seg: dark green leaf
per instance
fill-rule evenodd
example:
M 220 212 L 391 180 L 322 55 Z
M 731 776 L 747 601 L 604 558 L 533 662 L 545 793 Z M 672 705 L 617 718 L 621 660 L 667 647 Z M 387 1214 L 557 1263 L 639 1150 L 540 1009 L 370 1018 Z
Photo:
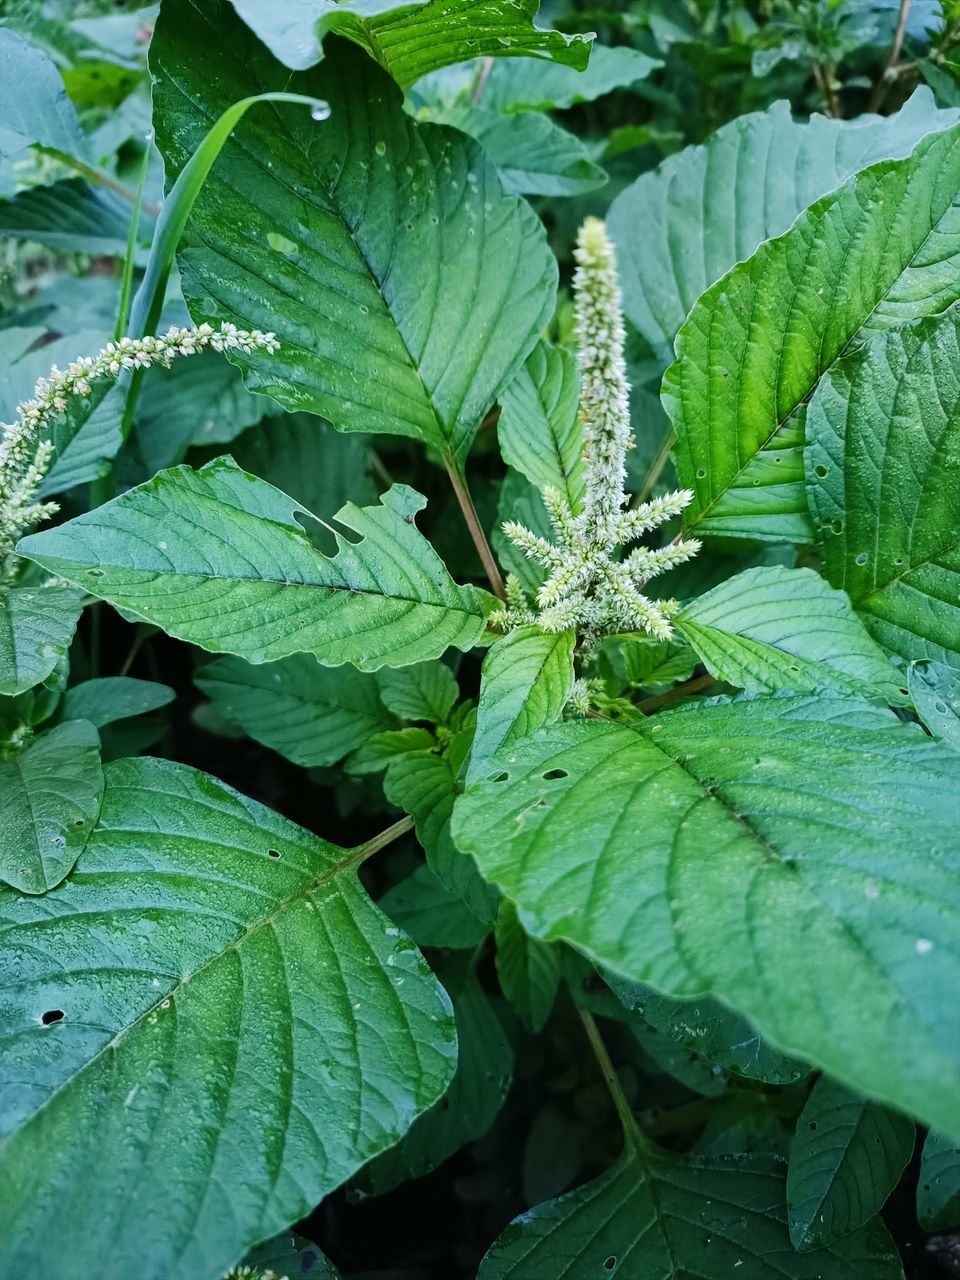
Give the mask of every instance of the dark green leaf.
M 395 670 L 385 670 L 380 677 L 381 696 L 386 707 L 402 720 L 423 721 L 439 725 L 445 722 L 458 698 L 459 692 L 456 680 L 451 670 L 438 660 Z
M 389 890 L 379 901 L 380 907 L 421 947 L 471 949 L 483 940 L 490 931 L 490 926 L 473 913 L 462 898 L 448 892 L 428 864 L 420 864 L 412 874 Z
M 111 724 L 117 721 L 146 714 L 172 702 L 175 697 L 174 690 L 161 683 L 126 677 L 104 677 L 87 680 L 67 690 L 63 701 L 62 718 L 66 720 L 85 719 L 98 728 Z
M 932 1130 L 927 1136 L 923 1146 L 917 1193 L 917 1209 L 920 1225 L 927 1231 L 951 1230 L 960 1226 L 960 1142 Z
M 68 179 L 43 187 L 36 187 L 21 192 L 8 202 L 0 202 L 0 238 L 13 238 L 31 241 L 65 252 L 120 256 L 125 253 L 131 207 L 112 193 L 92 186 L 80 179 Z
M 507 899 L 500 904 L 496 925 L 496 967 L 502 990 L 525 1025 L 533 1032 L 540 1032 L 552 1009 L 561 978 L 558 948 L 528 935 L 521 924 L 514 904 Z

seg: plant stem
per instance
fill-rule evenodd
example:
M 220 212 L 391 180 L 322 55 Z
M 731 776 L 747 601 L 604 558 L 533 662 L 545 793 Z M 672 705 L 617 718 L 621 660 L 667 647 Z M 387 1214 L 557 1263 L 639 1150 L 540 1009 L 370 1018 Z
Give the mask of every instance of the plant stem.
M 493 56 L 487 56 L 482 59 L 470 89 L 469 100 L 472 105 L 476 105 L 480 100 L 493 65 Z
M 620 1121 L 626 1141 L 637 1149 L 641 1148 L 643 1140 L 638 1124 L 623 1090 L 592 1013 L 577 1003 L 577 1010 L 609 1091 Z
M 912 0 L 900 0 L 898 16 L 890 51 L 884 71 L 873 92 L 867 108 L 868 112 L 876 112 L 881 105 L 893 81 L 898 73 L 897 66 L 902 48 L 907 22 Z
M 832 81 L 832 68 L 828 65 L 818 62 L 814 62 L 814 71 L 824 97 L 824 101 L 827 112 L 833 119 L 839 119 L 840 115 L 838 103 Z
M 137 193 L 131 190 L 111 175 L 70 155 L 55 148 L 37 146 L 37 150 L 58 160 L 78 173 L 93 184 L 109 190 L 131 204 L 137 204 Z M 141 205 L 142 209 L 155 217 L 160 213 L 160 207 L 144 200 Z
M 403 835 L 414 828 L 414 820 L 411 816 L 407 815 L 373 837 L 357 850 L 358 861 L 364 861 Z
M 635 509 L 648 500 L 669 458 L 671 449 L 675 441 L 675 434 L 671 428 L 666 434 L 658 452 L 651 464 L 640 488 L 630 503 L 630 508 Z
M 493 592 L 501 599 L 505 599 L 505 589 L 501 575 L 484 532 L 480 523 L 464 476 L 448 456 L 444 463 L 467 526 Z
M 690 694 L 697 693 L 715 683 L 714 677 L 708 674 L 704 674 L 687 681 L 664 693 L 650 697 L 636 704 L 636 709 L 647 715 L 658 710 L 663 706 Z

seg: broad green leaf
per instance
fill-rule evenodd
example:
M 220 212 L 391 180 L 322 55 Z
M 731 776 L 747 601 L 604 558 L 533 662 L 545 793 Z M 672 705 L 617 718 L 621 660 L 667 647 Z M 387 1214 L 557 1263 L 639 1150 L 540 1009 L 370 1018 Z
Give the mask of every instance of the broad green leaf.
M 125 253 L 131 208 L 111 192 L 92 187 L 83 179 L 67 179 L 42 187 L 34 187 L 18 193 L 13 199 L 0 203 L 0 239 L 11 238 L 35 242 L 65 252 L 120 256 Z
M 608 180 L 606 172 L 595 163 L 585 143 L 543 114 L 535 113 L 505 115 L 498 111 L 468 104 L 418 109 L 417 118 L 451 126 L 475 138 L 495 163 L 505 190 L 512 194 L 562 197 L 584 194 L 605 185 Z
M 703 1280 L 785 1280 L 900 1280 L 902 1271 L 893 1241 L 880 1221 L 820 1252 L 796 1255 L 787 1236 L 783 1161 L 771 1155 L 687 1159 L 644 1145 L 642 1149 L 628 1148 L 612 1168 L 592 1182 L 527 1212 L 510 1224 L 484 1257 L 477 1280 L 579 1280 L 610 1275 L 647 1280 L 669 1280 L 681 1276 L 695 1276 Z
M 71 587 L 57 585 L 16 587 L 0 590 L 0 695 L 17 695 L 46 679 L 70 646 L 83 605 L 84 593 Z
M 356 752 L 352 755 L 345 767 L 350 774 L 360 775 L 384 770 L 395 757 L 412 752 L 435 752 L 439 750 L 438 740 L 431 731 L 421 727 L 408 727 L 400 729 L 387 730 L 373 736 Z
M 569 698 L 574 678 L 573 657 L 576 639 L 573 630 L 549 635 L 531 625 L 517 628 L 496 641 L 487 654 L 483 663 L 476 729 L 467 777 L 470 782 L 481 776 L 497 751 L 559 719 Z
M 124 719 L 143 715 L 167 705 L 175 699 L 174 689 L 161 683 L 128 677 L 103 677 L 91 679 L 76 685 L 66 691 L 62 706 L 62 719 L 67 720 L 87 720 L 98 729 Z
M 960 764 L 955 753 L 878 707 L 820 696 L 722 702 L 658 714 L 631 728 L 596 721 L 556 725 L 500 753 L 487 780 L 471 785 L 457 803 L 453 831 L 458 847 L 475 856 L 483 875 L 516 902 L 524 927 L 538 938 L 569 941 L 608 969 L 673 996 L 715 995 L 745 1016 L 772 1045 L 814 1063 L 850 1086 L 947 1129 L 955 1124 L 960 1098 L 960 1024 L 941 1017 L 960 981 L 960 963 L 953 942 L 960 920 L 956 872 L 960 858 Z
M 438 1098 L 451 1078 L 455 1052 L 450 1003 L 418 953 L 367 897 L 355 874 L 362 852 L 330 845 L 201 773 L 166 761 L 139 759 L 110 764 L 100 822 L 73 877 L 35 903 L 11 893 L 0 898 L 6 986 L 2 1018 L 3 1140 L 0 1149 L 0 1245 L 6 1269 L 56 1280 L 127 1280 L 144 1269 L 167 1280 L 214 1280 L 252 1246 L 303 1216 L 369 1159 L 398 1140 L 418 1114 Z
M 917 1211 L 920 1224 L 926 1231 L 951 1230 L 960 1226 L 960 1141 L 932 1131 L 927 1134 L 923 1147 L 917 1192 Z
M 960 749 L 960 671 L 936 662 L 912 663 L 907 674 L 909 690 L 919 717 L 931 732 L 956 749 Z
M 474 975 L 469 977 L 454 994 L 458 1049 L 457 1070 L 444 1096 L 414 1122 L 401 1141 L 366 1168 L 360 1176 L 361 1185 L 372 1194 L 383 1194 L 403 1182 L 429 1173 L 467 1144 L 485 1135 L 504 1101 L 512 1079 L 513 1051 L 495 1011 Z
M 333 1265 L 320 1251 L 316 1245 L 293 1232 L 287 1231 L 256 1247 L 244 1260 L 244 1264 L 253 1269 L 257 1275 L 271 1271 L 277 1277 L 286 1276 L 288 1280 L 340 1280 L 340 1274 Z M 249 1280 L 257 1280 L 255 1275 Z
M 385 670 L 380 677 L 380 691 L 385 706 L 402 720 L 427 722 L 439 725 L 445 723 L 459 696 L 458 685 L 452 671 L 438 660 L 395 670 Z
M 393 486 L 378 506 L 362 509 L 348 503 L 336 516 L 340 524 L 360 536 L 355 542 L 339 536 L 337 554 L 329 559 L 313 547 L 296 517 L 314 518 L 280 491 L 238 469 L 231 459 L 220 459 L 196 472 L 185 466 L 166 471 L 93 512 L 21 541 L 19 552 L 113 604 L 125 614 L 155 624 L 174 636 L 209 650 L 233 653 L 253 662 L 271 661 L 296 653 L 311 653 L 327 666 L 351 662 L 362 669 L 404 664 L 441 654 L 449 645 L 470 649 L 483 631 L 487 595 L 472 586 L 457 587 L 413 522 L 425 500 L 404 486 Z
M 503 993 L 528 1029 L 535 1033 L 542 1029 L 552 1009 L 561 978 L 561 971 L 557 947 L 529 936 L 520 921 L 514 904 L 507 899 L 500 903 L 496 924 L 496 969 Z
M 906 700 L 903 679 L 869 635 L 843 592 L 831 589 L 814 570 L 763 566 L 741 572 L 686 606 L 676 620 L 676 626 L 715 677 L 753 694 L 785 690 L 880 697 L 887 702 L 902 703 Z
M 197 199 L 180 259 L 185 297 L 195 319 L 225 320 L 276 332 L 281 350 L 240 359 L 250 387 L 272 396 L 288 409 L 305 409 L 328 418 L 338 429 L 401 434 L 434 446 L 451 461 L 461 462 L 483 417 L 527 355 L 553 310 L 557 270 L 539 221 L 525 203 L 502 193 L 495 167 L 473 140 L 439 126 L 415 124 L 402 109 L 400 92 L 385 73 L 359 50 L 343 44 L 315 70 L 290 77 L 220 0 L 202 5 L 178 0 L 164 6 L 151 49 L 158 144 L 171 174 L 180 169 L 211 116 L 244 94 L 281 85 L 329 102 L 332 116 L 320 124 L 301 109 L 257 110 L 238 125 Z
M 297 654 L 277 662 L 255 665 L 236 657 L 220 657 L 202 666 L 195 676 L 196 686 L 210 698 L 215 710 L 227 720 L 240 726 L 250 736 L 301 766 L 327 766 L 338 762 L 374 735 L 394 724 L 379 698 L 376 677 L 347 668 L 333 670 L 323 666 L 309 654 Z
M 875 331 L 899 327 L 919 316 L 942 311 L 960 296 L 960 206 L 960 125 L 923 139 L 907 159 L 877 163 L 807 209 L 784 236 L 767 242 L 703 295 L 676 338 L 677 359 L 664 376 L 663 399 L 677 436 L 674 458 L 680 483 L 696 495 L 684 515 L 687 525 L 705 534 L 792 541 L 812 539 L 804 489 L 803 454 L 805 402 L 840 356 Z
M 506 113 L 563 109 L 594 100 L 618 88 L 626 88 L 648 77 L 664 63 L 628 46 L 611 47 L 594 44 L 585 70 L 543 62 L 516 62 L 498 61 L 492 68 L 485 87 L 483 101 Z
M 598 666 L 599 672 L 612 686 L 608 691 L 615 694 L 625 687 L 667 686 L 689 678 L 698 664 L 698 657 L 686 643 L 660 642 L 647 635 L 618 634 L 603 639 Z
M 777 101 L 765 111 L 740 116 L 708 137 L 704 144 L 685 148 L 641 176 L 612 202 L 607 221 L 619 251 L 619 268 L 626 314 L 664 362 L 672 359 L 674 338 L 700 295 L 738 262 L 750 257 L 763 241 L 784 234 L 799 213 L 860 170 L 880 160 L 904 156 L 927 134 L 955 123 L 958 112 L 936 110 L 931 92 L 921 87 L 895 116 L 842 121 L 815 115 L 805 122 L 794 122 L 789 102 Z
M 405 87 L 432 70 L 480 56 L 522 56 L 548 59 L 580 69 L 587 65 L 591 38 L 533 26 L 540 0 L 413 0 L 405 4 L 392 0 L 289 0 L 280 10 L 255 0 L 232 0 L 237 12 L 282 63 L 298 72 L 310 68 L 322 58 L 325 35 L 335 32 L 359 44 Z
M 6 87 L 0 100 L 0 156 L 13 155 L 36 143 L 75 156 L 85 157 L 87 150 L 74 107 L 67 94 L 60 72 L 45 52 L 8 27 L 0 30 L 0 82 Z
M 791 1240 L 797 1250 L 806 1251 L 828 1245 L 864 1225 L 880 1211 L 909 1161 L 916 1140 L 913 1121 L 851 1091 L 826 1076 L 819 1077 L 799 1117 L 791 1149 L 787 1181 L 788 1220 Z
M 97 731 L 91 723 L 73 719 L 31 740 L 24 748 L 0 762 L 0 829 L 4 833 L 0 853 L 0 880 L 27 894 L 42 894 L 62 881 L 86 846 L 100 811 L 104 785 Z
M 462 898 L 448 892 L 430 866 L 425 863 L 419 865 L 413 873 L 393 887 L 379 900 L 379 906 L 421 947 L 472 949 L 486 937 L 490 930 L 490 925 L 476 916 Z
M 846 591 L 874 638 L 905 659 L 931 659 L 960 668 L 960 310 L 954 307 L 941 316 L 927 318 L 875 339 L 837 365 L 821 385 L 807 410 L 806 488 L 828 579 Z M 936 239 L 937 253 L 946 256 L 949 243 Z
M 586 486 L 583 430 L 579 418 L 579 377 L 575 358 L 568 352 L 542 341 L 533 350 L 521 370 L 501 395 L 502 412 L 498 424 L 498 436 L 504 460 L 522 474 L 538 489 L 552 487 L 564 495 L 574 513 L 580 509 Z

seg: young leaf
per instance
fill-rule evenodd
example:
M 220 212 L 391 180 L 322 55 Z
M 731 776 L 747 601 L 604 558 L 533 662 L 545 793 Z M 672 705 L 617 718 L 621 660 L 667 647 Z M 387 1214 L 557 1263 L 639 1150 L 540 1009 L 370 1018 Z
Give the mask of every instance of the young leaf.
M 327 844 L 205 775 L 167 761 L 138 759 L 108 765 L 103 811 L 79 873 L 32 906 L 11 892 L 0 898 L 5 973 L 1 1078 L 6 1082 L 0 1172 L 0 1240 L 5 1266 L 26 1275 L 75 1276 L 94 1272 L 115 1280 L 141 1274 L 146 1255 L 153 1273 L 174 1280 L 218 1277 L 256 1242 L 283 1229 L 405 1132 L 417 1114 L 435 1101 L 450 1081 L 456 1051 L 449 1001 L 418 953 L 367 898 L 355 875 L 361 854 Z
M 98 728 L 126 719 L 146 714 L 169 704 L 175 697 L 174 690 L 162 683 L 126 677 L 105 677 L 87 680 L 67 690 L 64 696 L 61 715 L 63 720 L 86 720 Z
M 498 61 L 492 68 L 484 90 L 484 101 L 496 106 L 501 112 L 542 111 L 568 108 L 580 103 L 592 101 L 618 88 L 627 88 L 639 81 L 647 79 L 654 71 L 663 66 L 662 62 L 628 46 L 612 47 L 594 44 L 585 70 L 544 62 L 518 62 Z
M 686 523 L 701 533 L 803 542 L 812 536 L 803 483 L 804 404 L 819 381 L 843 353 L 875 331 L 902 325 L 916 317 L 941 311 L 960 296 L 960 276 L 951 260 L 960 253 L 960 125 L 923 139 L 907 159 L 876 164 L 806 210 L 783 237 L 768 242 L 705 293 L 677 336 L 677 359 L 664 376 L 663 398 L 678 438 L 674 458 L 680 483 L 696 494 L 685 514 Z
M 516 577 L 523 589 L 534 595 L 546 576 L 539 564 L 525 556 L 503 532 L 502 526 L 505 521 L 515 521 L 531 531 L 547 538 L 553 537 L 553 531 L 539 490 L 517 470 L 508 467 L 499 498 L 497 521 L 492 532 L 492 544 L 504 569 Z
M 802 211 L 857 172 L 881 160 L 905 155 L 926 135 L 957 122 L 958 112 L 936 110 L 931 91 L 922 86 L 895 116 L 842 121 L 815 115 L 807 122 L 794 122 L 789 102 L 775 102 L 766 111 L 740 116 L 708 137 L 703 145 L 691 146 L 667 158 L 658 168 L 642 174 L 612 202 L 607 221 L 618 250 L 625 313 L 665 363 L 672 358 L 674 338 L 699 297 L 734 265 L 752 255 L 762 241 L 782 235 Z
M 385 669 L 380 678 L 381 696 L 386 707 L 402 720 L 423 721 L 438 725 L 444 724 L 459 696 L 457 683 L 452 671 L 441 662 L 433 661 L 390 671 Z
M 691 677 L 699 659 L 689 645 L 672 640 L 667 642 L 658 641 L 653 637 L 629 633 L 606 637 L 600 650 L 598 666 L 599 673 L 612 685 L 610 692 L 615 694 L 625 687 L 668 686 Z
M 196 471 L 184 466 L 164 472 L 95 511 L 21 541 L 18 551 L 124 611 L 208 650 L 233 653 L 253 662 L 271 661 L 295 653 L 311 653 L 328 666 L 350 662 L 365 670 L 438 656 L 451 644 L 468 650 L 482 633 L 488 596 L 474 587 L 457 587 L 413 522 L 425 500 L 404 486 L 394 486 L 376 507 L 361 509 L 349 503 L 336 515 L 339 523 L 361 536 L 356 543 L 340 536 L 337 554 L 329 559 L 313 547 L 295 516 L 310 514 L 277 489 L 243 472 L 227 457 Z
M 82 853 L 95 826 L 103 794 L 104 783 L 97 732 L 93 725 L 81 719 L 62 724 L 31 741 L 27 746 L 7 759 L 0 759 L 0 829 L 4 834 L 0 847 L 0 880 L 27 894 L 42 894 L 61 882 Z
M 220 657 L 202 666 L 194 678 L 198 688 L 208 696 L 219 715 L 240 726 L 248 735 L 301 766 L 326 766 L 338 762 L 373 736 L 394 723 L 380 700 L 375 676 L 346 669 L 330 670 L 308 654 L 304 654 L 257 666 L 236 657 Z
M 558 948 L 528 935 L 522 925 L 513 902 L 504 899 L 500 905 L 496 925 L 496 968 L 502 990 L 525 1025 L 535 1034 L 543 1028 L 552 1009 L 561 977 Z
M 297 71 L 309 69 L 323 57 L 322 41 L 331 32 L 355 41 L 393 75 L 399 84 L 407 86 L 429 72 L 470 58 L 516 56 L 547 59 L 579 69 L 587 66 L 591 37 L 541 29 L 533 24 L 540 0 L 415 0 L 411 3 L 399 3 L 395 0 L 303 0 L 294 13 L 265 6 L 254 0 L 232 0 L 237 12 L 283 64 Z
M 829 581 L 845 590 L 876 640 L 907 659 L 929 658 L 960 668 L 960 357 L 960 308 L 951 308 L 942 316 L 926 318 L 875 339 L 837 365 L 822 383 L 808 408 L 806 466 L 809 501 Z M 937 252 L 947 254 L 951 241 L 942 235 Z M 960 208 L 953 209 L 960 226 Z
M 52 586 L 0 588 L 0 695 L 11 696 L 19 694 L 46 679 L 70 646 L 83 605 L 84 593 L 72 587 Z
M 676 626 L 716 678 L 752 693 L 790 690 L 879 697 L 893 703 L 904 703 L 903 679 L 869 635 L 843 592 L 832 590 L 814 570 L 763 566 L 741 572 L 691 603 L 677 617 Z
M 472 949 L 486 937 L 490 930 L 490 925 L 476 916 L 462 898 L 448 892 L 429 865 L 423 863 L 409 876 L 391 888 L 379 901 L 379 906 L 421 947 L 457 949 Z
M 826 1246 L 861 1227 L 878 1213 L 896 1185 L 912 1153 L 915 1141 L 915 1126 L 911 1120 L 849 1090 L 823 1075 L 814 1087 L 798 1120 L 791 1149 L 787 1180 L 788 1218 L 791 1242 L 801 1252 Z
M 273 356 L 242 358 L 249 386 L 269 394 L 289 409 L 307 409 L 328 418 L 339 429 L 401 434 L 434 446 L 450 461 L 461 462 L 485 413 L 528 354 L 553 309 L 557 270 L 539 220 L 524 203 L 502 193 L 495 168 L 474 141 L 439 126 L 417 126 L 402 109 L 401 95 L 387 75 L 359 50 L 343 45 L 315 71 L 290 77 L 221 2 L 165 4 L 151 50 L 158 143 L 170 173 L 179 170 L 210 116 L 250 91 L 288 85 L 330 103 L 331 119 L 319 124 L 302 110 L 251 113 L 237 128 L 197 199 L 181 258 L 184 293 L 193 316 L 227 320 L 276 332 L 281 348 Z
M 920 1224 L 926 1231 L 952 1230 L 960 1226 L 960 1142 L 932 1130 L 927 1135 L 922 1152 L 917 1193 L 917 1211 Z
M 498 436 L 504 460 L 519 471 L 538 489 L 551 487 L 563 494 L 574 514 L 580 511 L 585 489 L 584 438 L 579 416 L 579 375 L 575 360 L 569 352 L 541 341 L 533 350 L 522 368 L 500 397 L 502 410 L 498 425 Z
M 908 671 L 908 688 L 919 716 L 930 732 L 960 751 L 960 672 L 937 662 L 912 663 Z
M 881 1220 L 817 1253 L 794 1254 L 787 1233 L 783 1198 L 784 1162 L 771 1155 L 705 1158 L 683 1158 L 646 1145 L 641 1150 L 629 1146 L 614 1166 L 598 1179 L 529 1211 L 506 1228 L 482 1261 L 477 1280 L 565 1280 L 608 1275 L 660 1280 L 689 1275 L 708 1280 L 727 1280 L 731 1275 L 749 1280 L 870 1280 L 899 1280 L 903 1273 L 895 1247 Z
M 522 626 L 497 640 L 484 659 L 476 729 L 467 777 L 470 782 L 481 776 L 495 754 L 508 745 L 559 719 L 570 696 L 574 678 L 573 655 L 576 637 L 572 631 L 548 634 L 533 626 Z
M 793 697 L 717 704 L 663 713 L 630 728 L 595 721 L 554 726 L 508 749 L 493 764 L 501 771 L 471 786 L 457 804 L 453 831 L 459 847 L 475 856 L 483 874 L 517 903 L 525 929 L 546 940 L 567 940 L 615 972 L 677 997 L 713 993 L 747 1017 L 773 1045 L 813 1062 L 852 1086 L 948 1129 L 954 1122 L 960 1097 L 956 1026 L 939 1016 L 960 981 L 960 964 L 952 942 L 960 917 L 955 871 L 960 857 L 960 765 L 954 752 L 867 703 Z

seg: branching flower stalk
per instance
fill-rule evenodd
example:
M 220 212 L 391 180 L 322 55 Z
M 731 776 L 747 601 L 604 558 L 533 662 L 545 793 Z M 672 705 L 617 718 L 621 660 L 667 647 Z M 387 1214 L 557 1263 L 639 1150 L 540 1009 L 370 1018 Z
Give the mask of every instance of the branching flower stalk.
M 58 512 L 57 503 L 41 501 L 38 495 L 54 455 L 54 445 L 48 434 L 54 419 L 67 412 L 71 399 L 88 397 L 93 382 L 102 378 L 118 378 L 123 371 L 159 365 L 168 368 L 176 357 L 194 355 L 206 350 L 252 352 L 255 348 L 273 352 L 280 347 L 273 333 L 242 330 L 227 322 L 216 328 L 206 323 L 194 328 L 171 327 L 166 334 L 135 339 L 127 337 L 110 343 L 94 357 L 80 357 L 62 371 L 54 366 L 48 376 L 37 381 L 32 399 L 18 404 L 16 421 L 0 427 L 0 586 L 13 580 L 18 559 L 12 552 L 21 535 Z
M 602 220 L 590 218 L 581 227 L 575 252 L 577 267 L 574 277 L 579 370 L 581 378 L 580 417 L 583 429 L 586 482 L 582 510 L 573 510 L 565 496 L 552 487 L 541 492 L 554 534 L 551 542 L 515 522 L 504 523 L 504 533 L 526 555 L 548 571 L 532 608 L 516 580 L 509 580 L 506 605 L 491 616 L 492 623 L 506 629 L 530 622 L 549 632 L 577 629 L 588 652 L 604 634 L 640 630 L 666 641 L 673 634 L 670 619 L 680 608 L 675 600 L 650 600 L 641 589 L 650 579 L 690 559 L 701 548 L 698 539 L 676 540 L 661 549 L 638 547 L 624 555 L 622 548 L 682 512 L 694 495 L 685 489 L 646 501 L 631 511 L 626 510 L 626 453 L 634 444 L 630 428 L 629 391 L 624 354 L 625 337 L 614 249 Z

